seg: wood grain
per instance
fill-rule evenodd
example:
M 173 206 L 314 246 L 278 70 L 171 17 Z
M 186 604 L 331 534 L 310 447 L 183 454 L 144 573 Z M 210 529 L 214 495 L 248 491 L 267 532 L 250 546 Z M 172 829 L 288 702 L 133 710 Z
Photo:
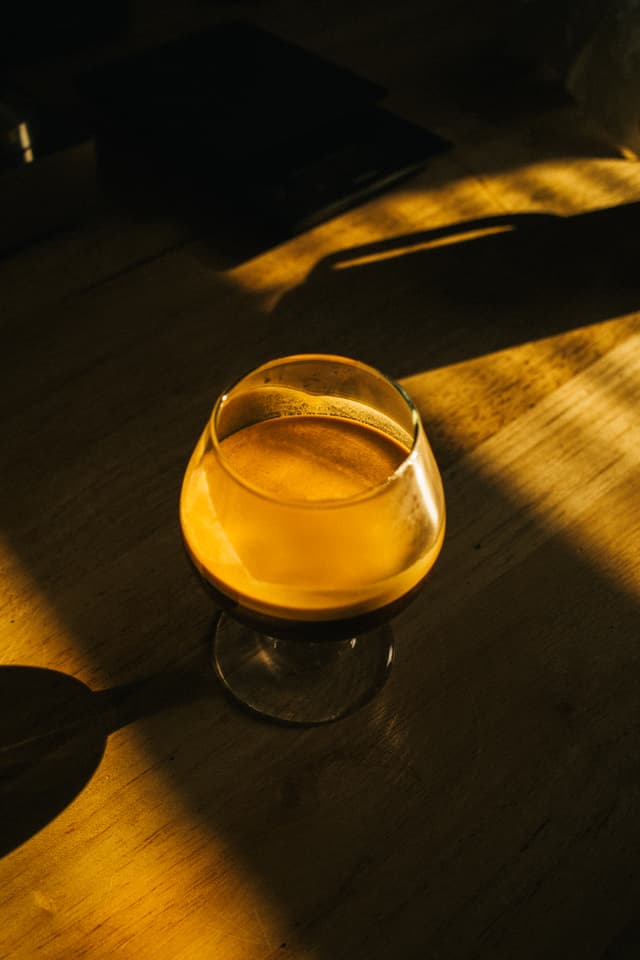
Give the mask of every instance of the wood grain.
M 169 216 L 142 217 L 109 206 L 3 260 L 0 544 L 0 958 L 165 960 L 306 960 L 630 959 L 640 948 L 638 638 L 640 591 L 640 288 L 637 265 L 640 168 L 613 155 L 600 134 L 563 99 L 511 112 L 496 99 L 503 120 L 418 84 L 435 68 L 422 64 L 420 47 L 399 42 L 407 24 L 424 24 L 414 4 L 401 4 L 386 58 L 380 31 L 387 9 L 372 5 L 369 41 L 347 17 L 343 35 L 327 26 L 314 38 L 317 49 L 347 55 L 376 79 L 396 80 L 395 101 L 426 124 L 435 117 L 457 146 L 402 186 L 249 260 L 229 265 L 208 239 Z M 186 460 L 218 392 L 246 368 L 277 353 L 323 350 L 361 357 L 404 381 L 420 410 L 444 474 L 449 529 L 442 554 L 422 594 L 396 622 L 397 658 L 390 680 L 371 705 L 336 725 L 294 730 L 258 722 L 225 699 L 207 660 L 211 609 L 185 558 L 177 522 L 177 495 Z M 278 3 L 274 23 L 313 46 L 312 23 Z M 440 36 L 452 38 L 453 25 L 439 12 Z

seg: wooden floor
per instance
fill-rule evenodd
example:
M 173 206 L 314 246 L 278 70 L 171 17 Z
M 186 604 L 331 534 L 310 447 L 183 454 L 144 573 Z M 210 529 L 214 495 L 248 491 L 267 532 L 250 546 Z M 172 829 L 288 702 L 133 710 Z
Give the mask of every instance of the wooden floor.
M 451 140 L 453 147 L 397 187 L 287 242 L 231 257 L 226 226 L 194 221 L 161 201 L 143 211 L 99 187 L 91 144 L 0 178 L 2 201 L 23 231 L 0 261 L 0 483 L 0 958 L 180 960 L 477 960 L 632 960 L 640 952 L 640 756 L 638 627 L 640 596 L 640 275 L 636 243 L 640 221 L 640 166 L 624 159 L 594 122 L 581 114 L 545 74 L 487 59 L 506 14 L 502 9 L 408 3 L 296 6 L 284 2 L 162 6 L 154 19 L 136 6 L 131 39 L 178 32 L 195 20 L 247 16 L 387 86 L 392 108 Z M 442 555 L 418 600 L 396 621 L 396 660 L 389 681 L 372 704 L 337 724 L 296 730 L 256 721 L 225 698 L 207 660 L 212 607 L 186 562 L 177 519 L 178 494 L 187 459 L 218 393 L 241 372 L 274 355 L 317 351 L 353 355 L 399 378 L 415 399 L 443 473 L 449 526 Z

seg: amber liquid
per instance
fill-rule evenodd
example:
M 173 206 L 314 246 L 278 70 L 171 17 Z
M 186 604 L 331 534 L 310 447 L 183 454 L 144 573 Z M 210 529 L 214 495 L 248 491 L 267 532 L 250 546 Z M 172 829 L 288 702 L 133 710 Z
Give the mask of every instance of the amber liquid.
M 186 472 L 181 501 L 181 522 L 187 548 L 200 573 L 241 616 L 263 626 L 347 622 L 349 629 L 372 619 L 379 610 L 395 607 L 422 580 L 439 551 L 443 531 L 429 521 L 409 477 L 400 476 L 410 450 L 395 439 L 359 421 L 321 415 L 301 415 L 269 419 L 242 428 L 222 441 L 217 453 L 202 440 Z

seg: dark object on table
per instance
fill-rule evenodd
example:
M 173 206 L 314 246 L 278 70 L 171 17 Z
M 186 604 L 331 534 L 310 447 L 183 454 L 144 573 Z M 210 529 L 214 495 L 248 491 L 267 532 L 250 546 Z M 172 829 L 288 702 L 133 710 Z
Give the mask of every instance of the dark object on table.
M 78 89 L 93 104 L 103 156 L 117 157 L 121 168 L 137 169 L 141 177 L 188 183 L 203 204 L 221 202 L 247 211 L 291 234 L 357 202 L 423 165 L 427 158 L 448 146 L 441 138 L 379 108 L 385 92 L 380 86 L 257 28 L 234 21 L 78 76 Z

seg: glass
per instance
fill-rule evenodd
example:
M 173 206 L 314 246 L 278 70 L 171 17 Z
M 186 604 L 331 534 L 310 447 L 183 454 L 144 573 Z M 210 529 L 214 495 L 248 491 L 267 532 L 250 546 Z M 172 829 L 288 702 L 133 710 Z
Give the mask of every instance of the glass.
M 190 559 L 222 610 L 215 624 L 212 655 L 219 678 L 235 698 L 258 714 L 290 723 L 313 724 L 339 719 L 369 700 L 385 681 L 393 658 L 393 637 L 389 621 L 414 596 L 440 552 L 445 528 L 445 504 L 440 474 L 415 408 L 403 388 L 375 369 L 355 360 L 331 355 L 299 355 L 270 361 L 240 379 L 219 398 L 185 472 L 180 501 L 181 528 Z

